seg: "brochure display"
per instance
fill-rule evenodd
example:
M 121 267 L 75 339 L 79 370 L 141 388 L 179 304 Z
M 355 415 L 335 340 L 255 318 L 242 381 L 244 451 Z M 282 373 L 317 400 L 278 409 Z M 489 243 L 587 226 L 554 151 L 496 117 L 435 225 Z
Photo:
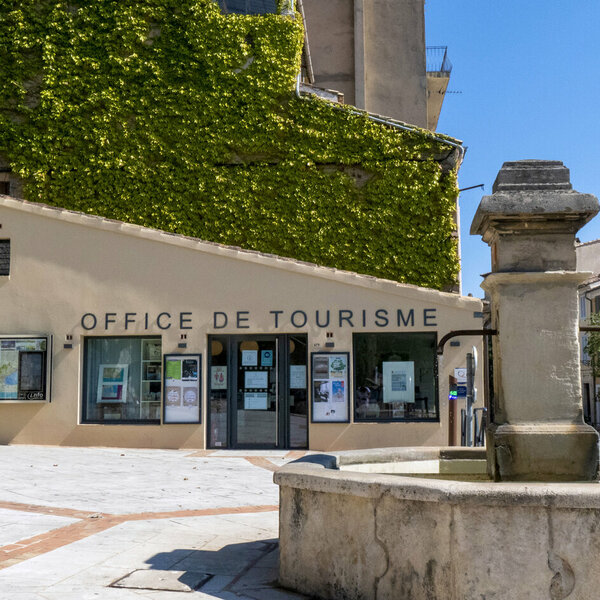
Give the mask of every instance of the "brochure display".
M 0 401 L 44 401 L 49 399 L 47 389 L 48 357 L 48 337 L 0 337 Z
M 163 422 L 167 424 L 201 423 L 201 354 L 190 355 L 170 354 L 164 356 L 164 407 Z
M 349 367 L 349 353 L 312 353 L 312 422 L 349 422 Z

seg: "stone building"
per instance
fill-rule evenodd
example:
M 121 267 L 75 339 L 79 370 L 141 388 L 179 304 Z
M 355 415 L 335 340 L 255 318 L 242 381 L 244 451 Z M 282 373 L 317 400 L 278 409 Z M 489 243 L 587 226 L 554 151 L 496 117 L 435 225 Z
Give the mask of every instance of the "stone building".
M 217 244 L 67 210 L 0 196 L 0 338 L 0 443 L 188 448 L 261 448 L 329 450 L 383 446 L 443 446 L 459 438 L 460 427 L 449 386 L 456 369 L 464 367 L 465 353 L 480 337 L 461 337 L 448 344 L 440 364 L 435 351 L 441 338 L 452 331 L 481 329 L 481 300 L 357 274 Z

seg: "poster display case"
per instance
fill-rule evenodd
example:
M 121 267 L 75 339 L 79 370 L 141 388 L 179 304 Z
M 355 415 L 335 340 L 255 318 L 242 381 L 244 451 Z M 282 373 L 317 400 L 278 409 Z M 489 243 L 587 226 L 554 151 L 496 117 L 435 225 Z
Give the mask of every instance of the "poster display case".
M 164 402 L 163 423 L 168 424 L 201 423 L 201 354 L 166 354 L 164 358 Z
M 50 382 L 51 336 L 38 336 L 17 335 L 13 336 L 0 336 L 0 402 L 39 402 L 50 401 Z
M 311 354 L 312 400 L 311 422 L 316 423 L 338 422 L 345 423 L 350 422 L 349 381 L 349 353 L 320 353 Z

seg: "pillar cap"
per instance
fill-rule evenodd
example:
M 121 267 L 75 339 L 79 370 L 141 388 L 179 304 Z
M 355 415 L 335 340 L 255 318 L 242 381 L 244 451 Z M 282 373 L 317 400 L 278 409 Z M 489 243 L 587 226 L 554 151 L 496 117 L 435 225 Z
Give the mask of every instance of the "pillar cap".
M 483 197 L 474 217 L 470 231 L 472 235 L 481 235 L 486 242 L 496 230 L 500 230 L 504 233 L 518 233 L 524 231 L 532 233 L 537 229 L 544 232 L 563 233 L 575 233 L 599 211 L 598 199 L 590 194 L 582 194 L 572 189 L 569 171 L 560 161 L 534 160 L 504 162 L 493 186 L 493 195 Z

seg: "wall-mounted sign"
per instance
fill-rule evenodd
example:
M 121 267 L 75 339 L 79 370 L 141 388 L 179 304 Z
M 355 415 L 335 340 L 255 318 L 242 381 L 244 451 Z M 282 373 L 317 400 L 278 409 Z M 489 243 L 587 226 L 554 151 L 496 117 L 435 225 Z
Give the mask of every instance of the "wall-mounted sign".
M 312 422 L 349 422 L 349 353 L 312 353 L 312 375 L 312 413 L 311 418 Z
M 170 424 L 201 423 L 201 354 L 189 355 L 169 354 L 164 356 L 164 371 L 165 375 L 164 386 L 164 393 L 163 422 Z
M 12 337 L 0 337 L 0 401 L 42 401 L 49 400 L 48 383 L 50 353 L 48 351 L 49 337 L 27 337 L 16 336 Z
M 309 327 L 349 329 L 363 329 L 372 327 L 404 330 L 409 328 L 438 326 L 438 309 L 412 306 L 389 306 L 388 308 L 370 309 L 360 308 L 332 309 L 324 307 L 313 310 L 264 310 L 257 314 L 248 310 L 228 311 L 213 311 L 211 327 L 216 330 L 228 329 L 247 330 L 256 319 L 267 320 L 270 328 L 282 330 L 291 327 L 297 330 L 305 329 Z M 79 324 L 85 331 L 100 330 L 133 330 L 139 331 L 179 329 L 184 330 L 191 330 L 200 325 L 192 312 L 170 312 L 166 311 L 154 313 L 133 311 L 123 312 L 86 313 L 81 316 Z

